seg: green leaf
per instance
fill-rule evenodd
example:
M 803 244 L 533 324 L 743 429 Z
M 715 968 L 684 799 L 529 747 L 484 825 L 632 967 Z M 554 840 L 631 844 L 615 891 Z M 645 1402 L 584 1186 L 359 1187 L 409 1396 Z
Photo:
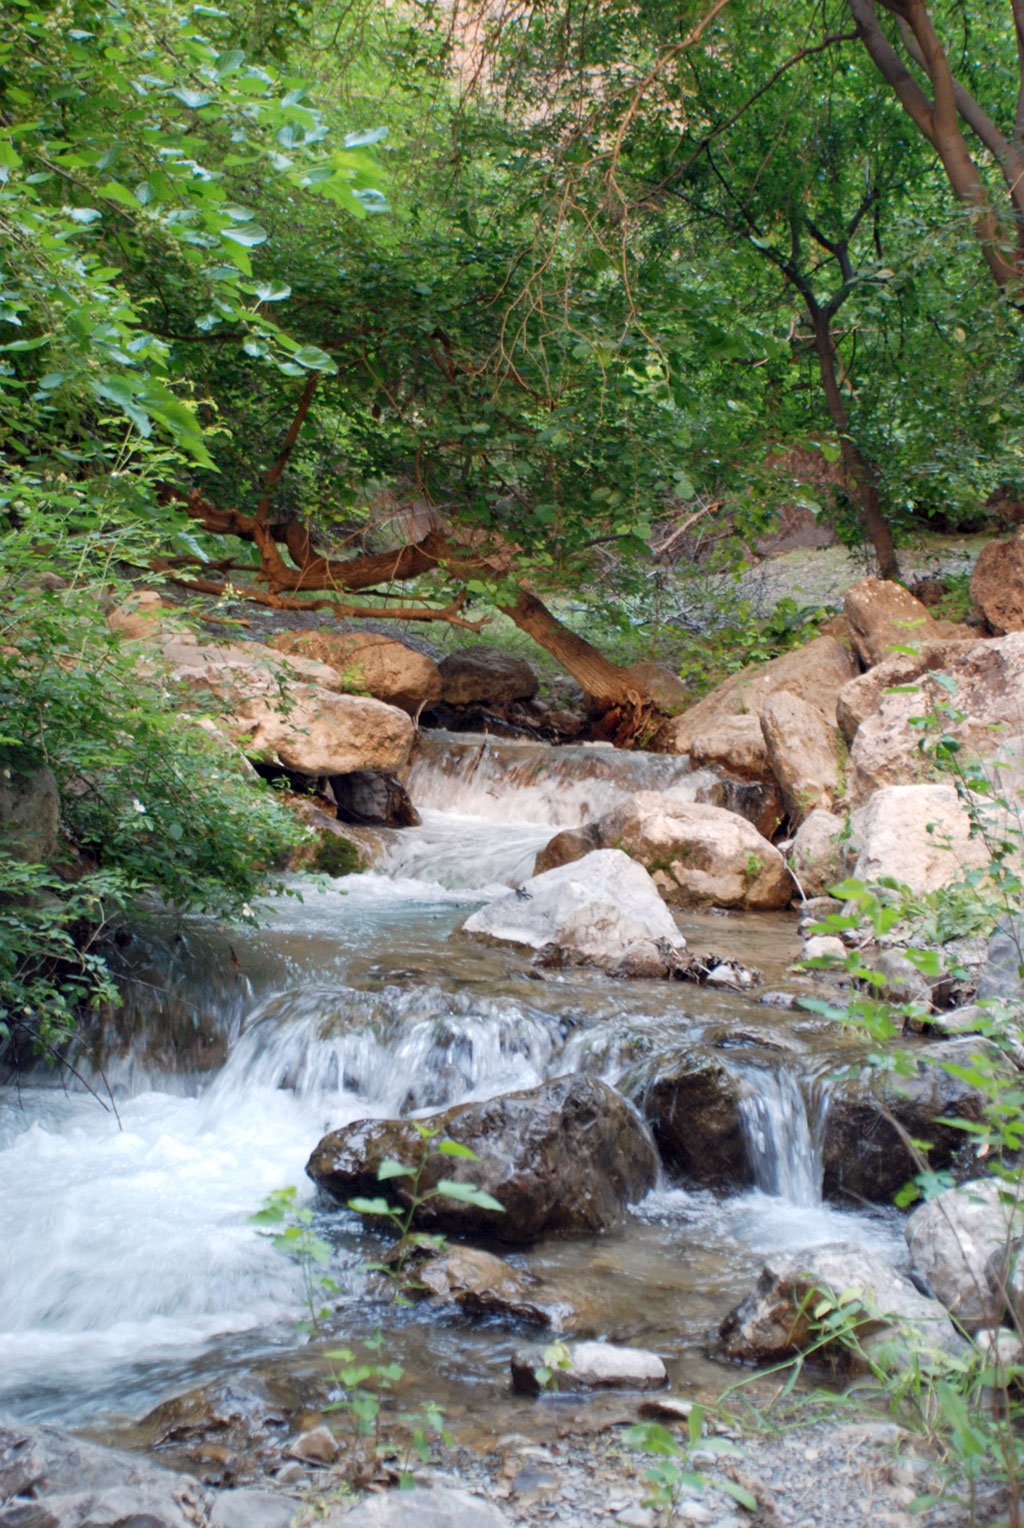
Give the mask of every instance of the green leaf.
M 175 97 L 190 109 L 197 110 L 212 103 L 214 99 L 213 95 L 209 93 L 182 86 L 175 86 L 170 89 L 169 93 Z
M 378 1168 L 377 1177 L 380 1182 L 402 1176 L 414 1176 L 414 1171 L 395 1159 L 387 1159 Z
M 393 1206 L 384 1198 L 368 1198 L 359 1197 L 348 1200 L 348 1207 L 359 1214 L 377 1217 L 385 1217 L 392 1216 L 396 1213 Z
M 260 224 L 248 223 L 244 225 L 221 229 L 221 238 L 246 247 L 253 247 L 265 242 L 268 236 L 266 231 Z
M 504 1206 L 491 1195 L 473 1185 L 448 1179 L 440 1179 L 437 1184 L 434 1192 L 439 1195 L 455 1199 L 485 1210 L 504 1213 Z
M 469 1147 L 457 1142 L 447 1139 L 439 1143 L 437 1150 L 440 1155 L 470 1160 L 478 1160 L 477 1154 Z

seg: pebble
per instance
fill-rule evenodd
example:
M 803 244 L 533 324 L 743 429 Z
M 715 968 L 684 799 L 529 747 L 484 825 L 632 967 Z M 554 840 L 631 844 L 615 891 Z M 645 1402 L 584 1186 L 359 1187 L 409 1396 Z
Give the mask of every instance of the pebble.
M 618 1513 L 615 1520 L 626 1528 L 654 1528 L 656 1520 L 654 1512 L 649 1509 L 637 1506 L 631 1506 Z

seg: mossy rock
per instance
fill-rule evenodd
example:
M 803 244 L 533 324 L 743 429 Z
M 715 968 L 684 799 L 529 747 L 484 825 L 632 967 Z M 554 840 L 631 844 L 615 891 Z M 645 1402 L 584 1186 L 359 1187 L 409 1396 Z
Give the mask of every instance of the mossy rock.
M 335 878 L 362 872 L 364 866 L 357 846 L 344 836 L 335 834 L 325 834 L 321 839 L 310 864 L 313 870 Z

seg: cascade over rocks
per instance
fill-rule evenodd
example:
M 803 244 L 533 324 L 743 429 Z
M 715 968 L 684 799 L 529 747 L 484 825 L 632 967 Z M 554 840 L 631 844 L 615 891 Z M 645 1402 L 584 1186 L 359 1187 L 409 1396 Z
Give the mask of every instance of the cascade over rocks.
M 332 633 L 314 630 L 283 632 L 271 638 L 269 645 L 279 651 L 316 660 L 330 667 L 342 678 L 346 689 L 371 696 L 401 709 L 413 717 L 442 697 L 442 682 L 437 664 L 430 658 L 389 637 L 373 632 Z
M 463 1235 L 486 1235 L 508 1243 L 528 1243 L 547 1233 L 600 1233 L 621 1221 L 627 1205 L 640 1199 L 657 1181 L 658 1158 L 650 1133 L 628 1102 L 599 1080 L 579 1074 L 481 1103 L 460 1104 L 431 1119 L 440 1140 L 450 1140 L 474 1150 L 477 1160 L 470 1161 L 429 1151 L 419 1179 L 419 1194 L 433 1190 L 442 1178 L 474 1185 L 500 1200 L 503 1213 L 446 1196 L 433 1197 L 417 1207 L 413 1221 L 421 1228 Z M 384 1195 L 404 1210 L 411 1202 L 408 1178 L 377 1181 L 380 1163 L 391 1158 L 415 1169 L 423 1158 L 423 1140 L 412 1121 L 361 1121 L 325 1136 L 311 1155 L 306 1171 L 321 1188 L 344 1205 L 353 1197 Z
M 868 576 L 853 585 L 847 591 L 844 603 L 844 614 L 854 647 L 865 668 L 869 669 L 891 656 L 893 648 L 966 636 L 970 633 L 955 623 L 933 618 L 926 606 L 900 584 Z
M 620 850 L 602 849 L 534 876 L 516 891 L 498 898 L 470 916 L 461 927 L 464 934 L 556 953 L 562 958 L 609 969 L 641 946 L 647 959 L 657 959 L 657 944 L 681 955 L 686 945 L 648 872 Z M 651 974 L 664 974 L 664 958 L 660 970 Z
M 893 1359 L 893 1346 L 958 1353 L 965 1348 L 940 1301 L 923 1296 L 909 1280 L 894 1271 L 882 1257 L 847 1243 L 835 1243 L 767 1261 L 752 1292 L 724 1318 L 720 1330 L 723 1350 L 729 1358 L 755 1363 L 774 1362 L 802 1351 L 815 1340 L 812 1312 L 818 1290 L 841 1296 L 857 1289 L 865 1311 L 857 1324 L 858 1339 L 869 1354 L 884 1344 Z
M 678 1058 L 659 1060 L 655 1077 L 628 1090 L 647 1118 L 666 1168 L 686 1182 L 712 1189 L 747 1187 L 754 1181 L 741 1122 L 740 1101 L 750 1087 L 708 1046 L 696 1046 Z

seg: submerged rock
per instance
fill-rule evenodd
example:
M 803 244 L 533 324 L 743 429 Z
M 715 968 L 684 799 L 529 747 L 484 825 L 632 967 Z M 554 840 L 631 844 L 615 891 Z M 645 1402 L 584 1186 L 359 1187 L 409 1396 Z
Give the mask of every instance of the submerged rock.
M 663 941 L 669 949 L 681 953 L 686 945 L 649 874 L 621 850 L 605 849 L 586 854 L 583 858 L 535 875 L 516 891 L 508 893 L 471 915 L 462 926 L 462 933 L 559 953 L 575 962 L 607 968 L 619 961 L 638 943 Z
M 621 1221 L 627 1205 L 638 1200 L 657 1182 L 658 1158 L 650 1133 L 630 1104 L 598 1079 L 582 1075 L 562 1078 L 539 1087 L 449 1109 L 430 1122 L 440 1132 L 426 1147 L 413 1121 L 362 1121 L 323 1137 L 306 1166 L 309 1176 L 342 1204 L 354 1197 L 383 1197 L 404 1210 L 413 1201 L 410 1177 L 394 1177 L 380 1183 L 377 1173 L 384 1160 L 395 1160 L 413 1169 L 421 1165 L 418 1196 L 433 1192 L 442 1178 L 476 1186 L 501 1202 L 501 1212 L 442 1194 L 418 1204 L 413 1221 L 418 1227 L 465 1235 L 488 1235 L 507 1243 L 526 1243 L 550 1232 L 600 1233 Z M 442 1154 L 437 1147 L 448 1140 L 475 1151 L 476 1161 Z
M 537 1346 L 518 1349 L 511 1357 L 512 1388 L 518 1393 L 537 1396 L 544 1387 L 536 1374 L 539 1369 L 552 1371 L 547 1387 L 561 1391 L 604 1389 L 646 1390 L 659 1388 L 667 1384 L 667 1372 L 659 1355 L 644 1349 L 620 1346 L 598 1341 L 585 1341 L 559 1346 L 562 1361 L 548 1362 L 545 1349 Z
M 894 1359 L 900 1349 L 915 1351 L 937 1349 L 954 1354 L 965 1347 L 939 1301 L 923 1296 L 908 1279 L 896 1273 L 882 1257 L 847 1243 L 834 1243 L 766 1263 L 753 1290 L 724 1320 L 719 1331 L 726 1356 L 753 1363 L 773 1362 L 801 1352 L 817 1339 L 814 1313 L 818 1291 L 836 1297 L 849 1311 L 849 1328 L 860 1347 L 876 1353 L 883 1342 Z
M 454 1304 L 469 1315 L 504 1317 L 541 1326 L 553 1325 L 559 1312 L 554 1305 L 545 1306 L 539 1280 L 512 1267 L 502 1259 L 480 1249 L 452 1244 L 440 1255 L 412 1271 L 404 1280 L 405 1291 L 415 1297 L 426 1295 L 443 1304 Z

